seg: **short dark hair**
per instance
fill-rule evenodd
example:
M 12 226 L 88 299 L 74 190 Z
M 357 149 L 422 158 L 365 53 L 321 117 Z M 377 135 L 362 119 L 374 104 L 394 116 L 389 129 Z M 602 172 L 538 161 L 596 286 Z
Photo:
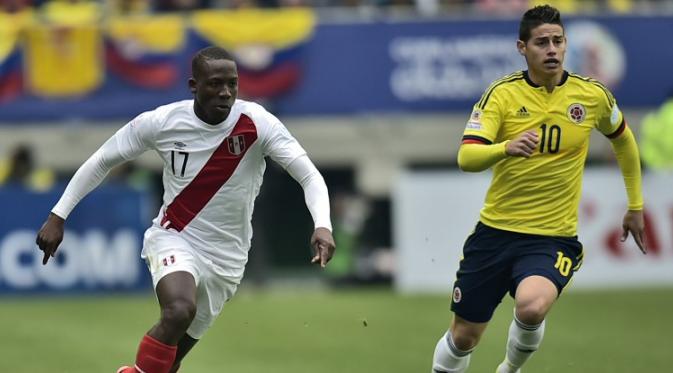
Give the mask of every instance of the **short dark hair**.
M 531 30 L 543 24 L 555 24 L 560 25 L 563 29 L 563 24 L 561 20 L 561 16 L 559 10 L 549 5 L 540 5 L 532 8 L 525 12 L 521 20 L 519 30 L 519 40 L 526 42 L 531 38 Z
M 206 60 L 216 60 L 221 59 L 225 60 L 236 61 L 235 60 L 232 54 L 223 48 L 215 46 L 211 46 L 202 49 L 197 52 L 192 59 L 191 63 L 192 65 L 192 75 L 195 76 L 197 72 Z

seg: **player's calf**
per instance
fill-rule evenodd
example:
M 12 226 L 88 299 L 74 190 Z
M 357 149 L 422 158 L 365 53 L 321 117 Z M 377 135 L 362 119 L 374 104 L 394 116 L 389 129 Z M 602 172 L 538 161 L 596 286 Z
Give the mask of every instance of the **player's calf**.
M 462 373 L 466 371 L 469 365 L 472 349 L 466 350 L 459 349 L 456 345 L 450 332 L 448 331 L 438 340 L 433 357 L 432 369 L 432 373 Z
M 542 341 L 544 335 L 545 325 L 544 321 L 538 324 L 526 324 L 519 320 L 515 315 L 514 319 L 510 325 L 506 350 L 506 355 L 504 361 L 498 366 L 497 373 L 518 373 L 520 368 L 533 354 L 539 347 Z

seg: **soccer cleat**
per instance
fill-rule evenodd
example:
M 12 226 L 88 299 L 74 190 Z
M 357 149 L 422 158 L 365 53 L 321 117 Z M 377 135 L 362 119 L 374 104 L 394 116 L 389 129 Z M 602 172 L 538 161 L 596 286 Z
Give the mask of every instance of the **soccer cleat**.
M 521 373 L 521 370 L 514 367 L 505 359 L 496 369 L 496 373 Z

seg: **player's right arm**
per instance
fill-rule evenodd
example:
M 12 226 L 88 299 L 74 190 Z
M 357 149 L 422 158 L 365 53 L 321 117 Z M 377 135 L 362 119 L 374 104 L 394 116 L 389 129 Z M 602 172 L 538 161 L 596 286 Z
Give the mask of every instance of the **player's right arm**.
M 517 138 L 490 145 L 474 143 L 462 143 L 458 155 L 458 164 L 461 170 L 469 172 L 478 172 L 486 170 L 501 160 L 510 156 L 529 158 L 538 147 L 539 139 L 536 131 L 531 130 L 520 134 Z
M 469 172 L 479 172 L 487 169 L 509 156 L 523 157 L 527 158 L 531 156 L 537 147 L 538 137 L 536 131 L 527 131 L 513 139 L 496 142 L 498 132 L 504 120 L 505 110 L 505 99 L 497 88 L 497 81 L 486 91 L 480 100 L 474 107 L 465 129 L 458 155 L 458 164 L 461 170 Z
M 144 113 L 123 127 L 109 139 L 88 159 L 82 164 L 70 181 L 59 201 L 52 210 L 37 235 L 36 242 L 40 250 L 44 252 L 43 264 L 47 263 L 50 257 L 54 256 L 63 238 L 65 220 L 80 200 L 99 185 L 112 168 L 128 160 L 134 159 L 152 145 L 155 126 L 152 125 L 148 113 Z

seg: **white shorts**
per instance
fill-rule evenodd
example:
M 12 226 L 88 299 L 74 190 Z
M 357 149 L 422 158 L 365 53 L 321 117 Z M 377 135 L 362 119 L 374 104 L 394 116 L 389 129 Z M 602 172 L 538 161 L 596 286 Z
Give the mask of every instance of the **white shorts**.
M 148 266 L 155 290 L 159 281 L 165 276 L 171 273 L 181 271 L 189 272 L 194 277 L 197 287 L 196 306 L 196 315 L 186 334 L 195 339 L 200 339 L 218 316 L 226 302 L 233 297 L 237 289 L 238 283 L 216 274 L 213 269 L 214 265 L 212 261 L 202 255 L 177 233 L 153 226 L 146 231 L 144 237 L 143 249 L 141 255 Z

